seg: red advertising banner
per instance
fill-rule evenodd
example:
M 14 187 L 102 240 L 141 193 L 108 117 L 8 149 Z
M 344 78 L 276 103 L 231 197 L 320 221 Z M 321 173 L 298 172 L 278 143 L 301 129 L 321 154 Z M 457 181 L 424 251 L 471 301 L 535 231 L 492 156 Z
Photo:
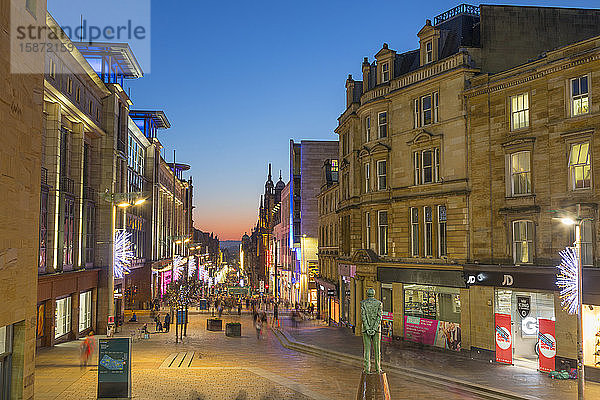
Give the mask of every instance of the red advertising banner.
M 496 354 L 496 361 L 509 364 L 512 364 L 512 344 L 511 321 L 511 316 L 508 314 L 503 314 L 495 313 L 495 332 Z
M 555 371 L 556 340 L 555 337 L 555 321 L 540 318 L 538 321 L 539 325 L 538 341 L 539 351 L 539 371 Z

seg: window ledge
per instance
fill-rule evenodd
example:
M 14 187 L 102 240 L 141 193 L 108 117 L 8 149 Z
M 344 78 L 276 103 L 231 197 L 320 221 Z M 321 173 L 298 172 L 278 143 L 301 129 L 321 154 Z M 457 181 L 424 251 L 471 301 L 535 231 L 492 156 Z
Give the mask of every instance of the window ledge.
M 532 193 L 530 194 L 515 195 L 505 196 L 506 201 L 507 200 L 511 200 L 514 201 L 522 199 L 535 199 L 536 195 L 537 194 Z

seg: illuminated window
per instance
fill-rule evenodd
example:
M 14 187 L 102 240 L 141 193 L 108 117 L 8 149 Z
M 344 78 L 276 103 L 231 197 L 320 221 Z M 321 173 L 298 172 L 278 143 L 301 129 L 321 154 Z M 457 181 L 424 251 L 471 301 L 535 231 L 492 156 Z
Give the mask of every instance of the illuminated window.
M 591 168 L 589 152 L 589 142 L 583 142 L 585 143 L 572 144 L 569 159 L 569 166 L 572 188 L 574 189 L 583 189 L 591 187 Z
M 424 253 L 425 257 L 433 257 L 433 223 L 432 208 L 429 206 L 425 206 L 424 209 Z
M 515 264 L 521 264 L 532 263 L 533 259 L 533 221 L 519 220 L 521 221 L 514 221 L 512 225 L 513 229 L 513 257 Z
M 74 200 L 66 196 L 64 201 L 63 222 L 63 266 L 73 266 L 74 258 Z
M 447 222 L 446 207 L 445 205 L 438 205 L 438 251 L 439 257 L 447 257 L 447 235 L 446 226 Z
M 588 79 L 587 76 L 582 76 L 582 77 L 571 79 L 571 103 L 572 115 L 575 116 L 589 113 Z
M 56 306 L 55 313 L 55 338 L 63 336 L 71 331 L 71 297 L 67 297 L 65 298 L 56 300 L 55 305 Z
M 529 104 L 528 93 L 524 93 L 513 96 L 510 98 L 511 108 L 511 130 L 516 130 L 524 128 L 529 126 Z
M 79 300 L 79 333 L 91 327 L 92 313 L 92 291 L 91 290 L 84 292 L 80 293 Z
M 522 195 L 531 193 L 531 181 L 530 158 L 530 151 L 520 151 L 522 152 L 517 152 L 510 155 L 510 169 L 511 191 L 511 195 Z

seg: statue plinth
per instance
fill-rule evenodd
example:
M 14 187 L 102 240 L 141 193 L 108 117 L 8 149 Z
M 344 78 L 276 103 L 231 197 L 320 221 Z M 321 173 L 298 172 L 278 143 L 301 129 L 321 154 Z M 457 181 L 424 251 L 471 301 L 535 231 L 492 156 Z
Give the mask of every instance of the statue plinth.
M 387 378 L 385 373 L 367 373 L 363 371 L 361 375 L 361 379 L 357 393 L 356 400 L 391 400 Z

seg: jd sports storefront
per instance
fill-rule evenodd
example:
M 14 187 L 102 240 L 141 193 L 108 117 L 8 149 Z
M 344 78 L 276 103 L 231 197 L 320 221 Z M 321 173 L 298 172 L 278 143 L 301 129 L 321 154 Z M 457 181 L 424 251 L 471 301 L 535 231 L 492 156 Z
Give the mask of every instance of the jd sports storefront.
M 556 307 L 556 270 L 531 266 L 525 267 L 495 267 L 478 266 L 476 270 L 465 270 L 465 279 L 468 286 L 488 286 L 493 299 L 493 316 L 480 316 L 483 319 L 492 317 L 494 331 L 493 358 L 496 362 L 526 367 L 543 371 L 552 371 L 560 367 L 561 361 L 567 360 L 557 356 L 557 346 L 562 346 L 557 341 L 557 314 L 565 312 Z M 476 325 L 478 316 L 474 315 L 471 323 Z

